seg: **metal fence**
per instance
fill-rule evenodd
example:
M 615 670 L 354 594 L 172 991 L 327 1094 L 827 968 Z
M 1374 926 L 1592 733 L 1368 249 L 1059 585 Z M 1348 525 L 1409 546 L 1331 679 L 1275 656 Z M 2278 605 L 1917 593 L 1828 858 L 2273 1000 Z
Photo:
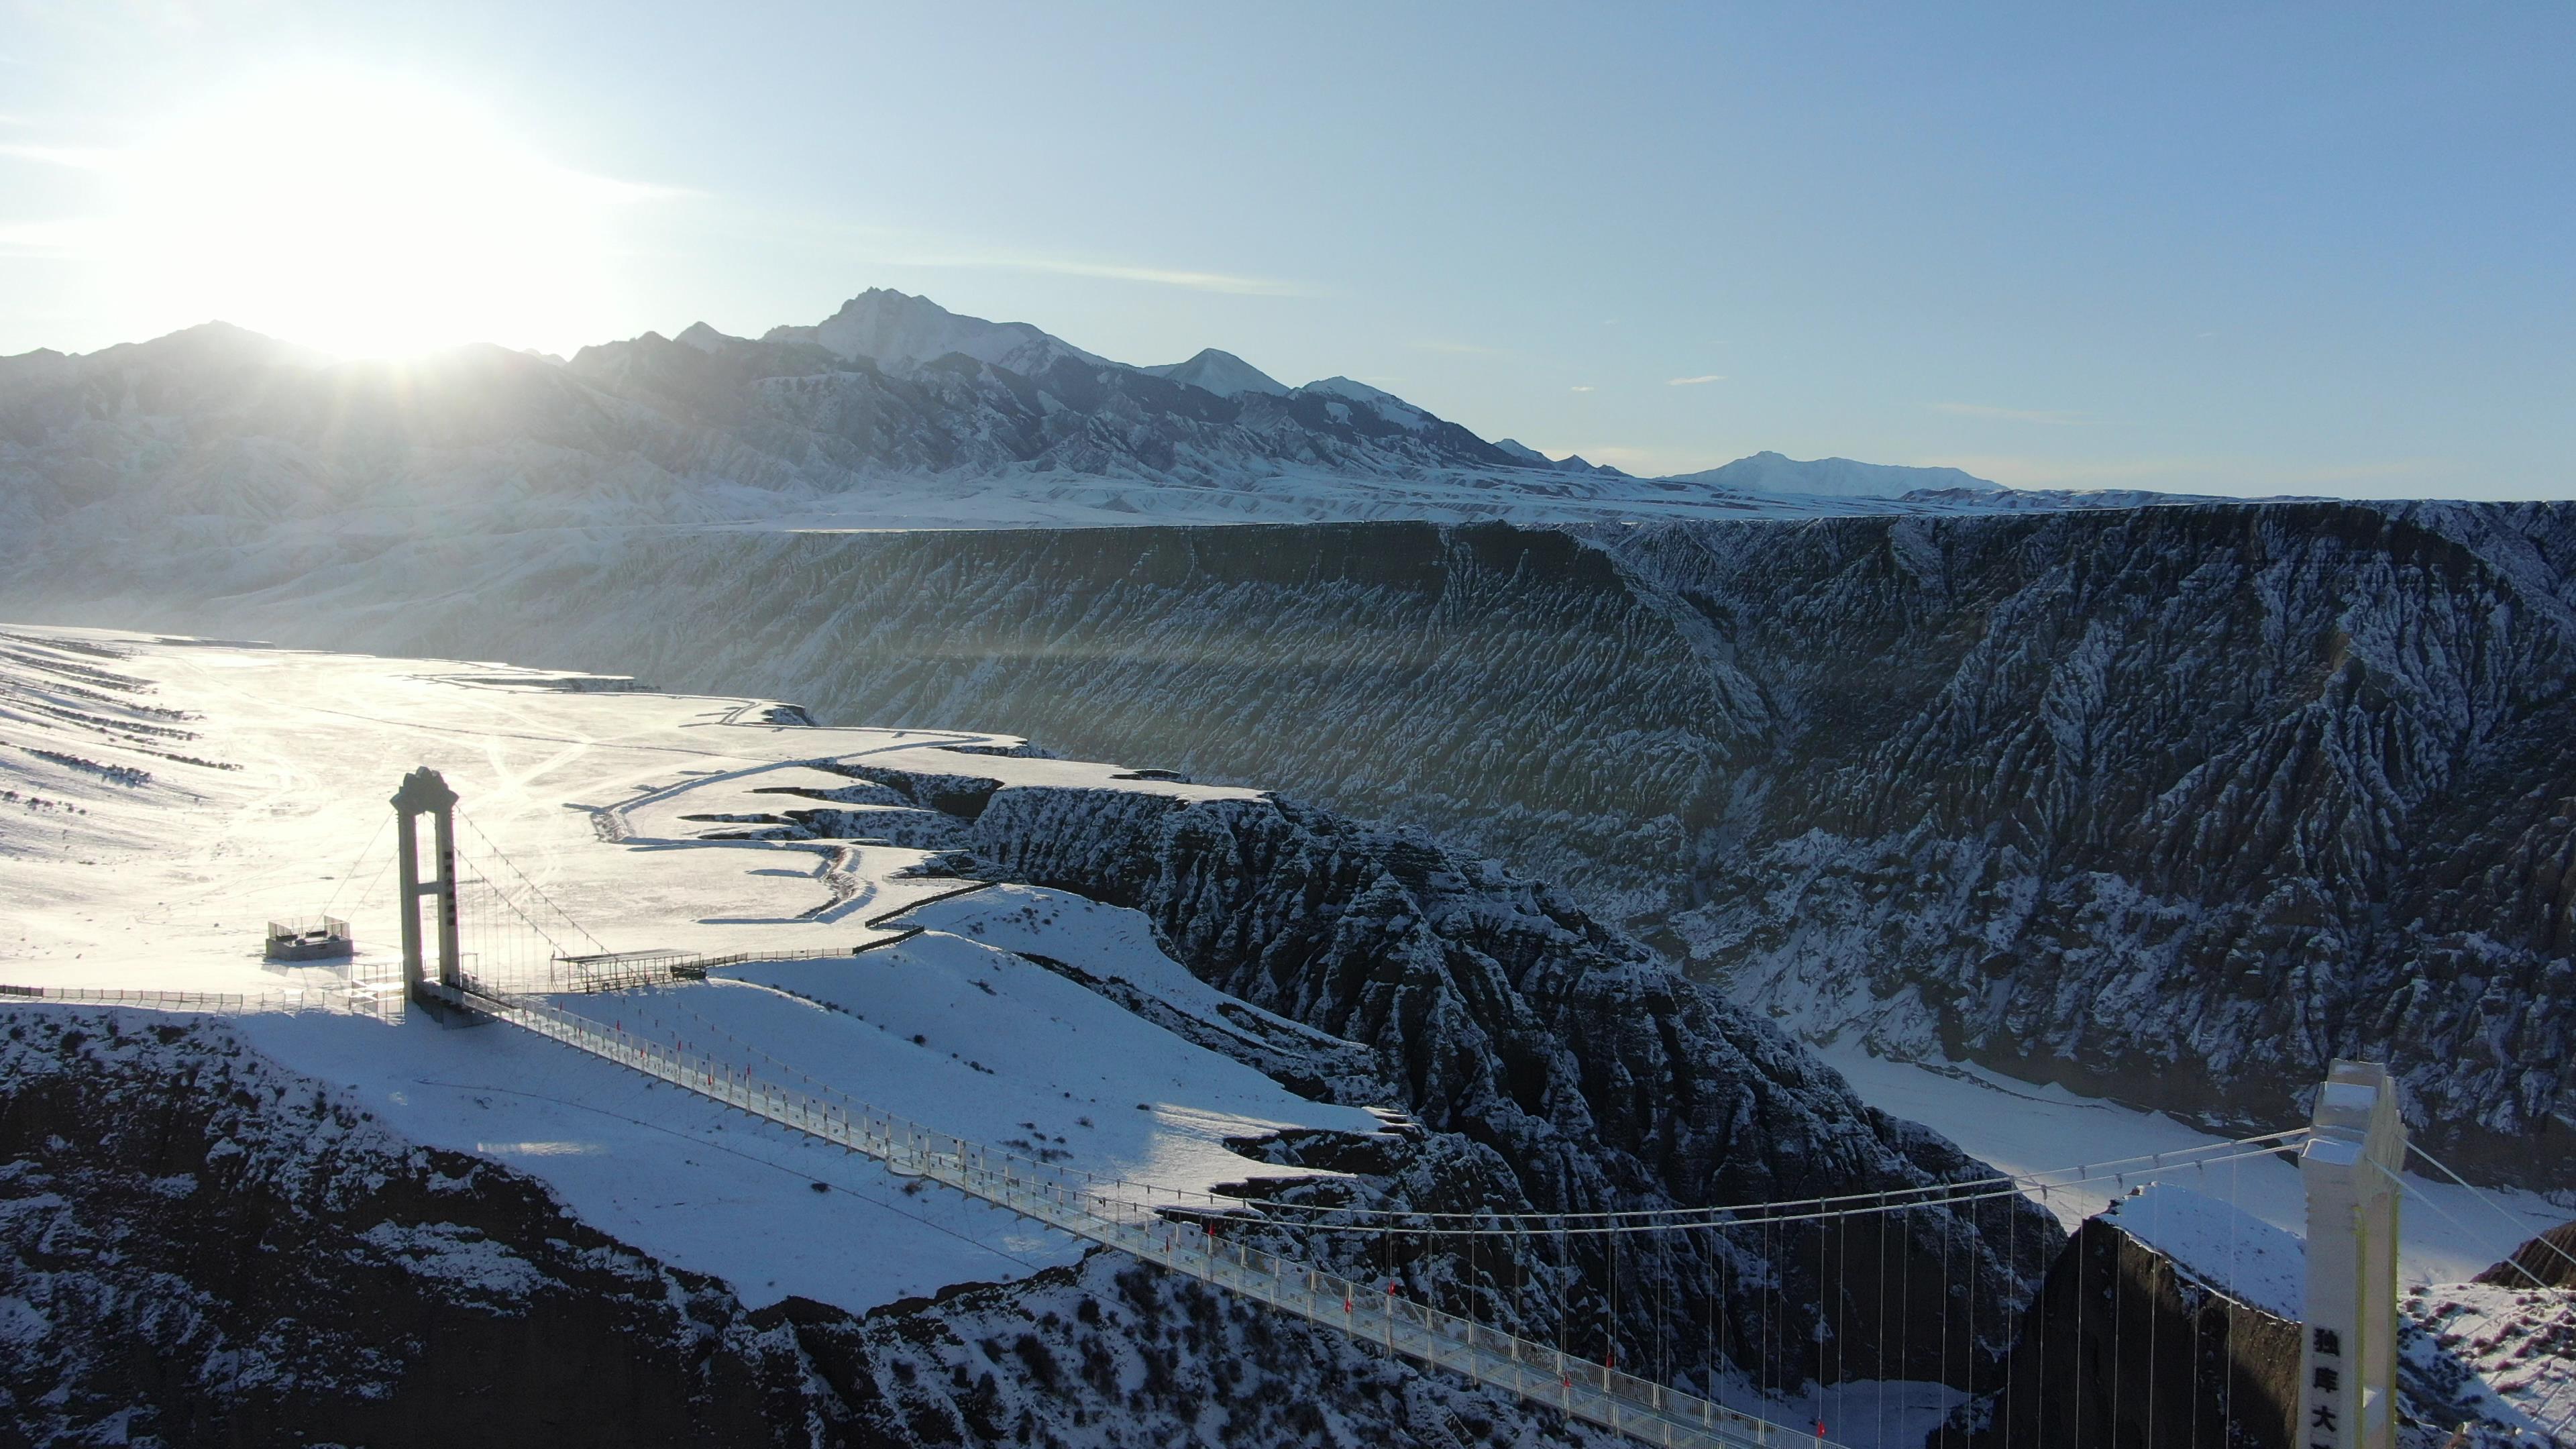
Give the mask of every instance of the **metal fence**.
M 321 1012 L 382 1017 L 400 996 L 400 982 L 321 988 L 281 988 L 264 992 L 228 993 L 179 990 L 131 990 L 79 987 L 48 987 L 0 984 L 0 999 L 37 1000 L 70 1004 L 120 1006 L 161 1011 L 224 1014 Z

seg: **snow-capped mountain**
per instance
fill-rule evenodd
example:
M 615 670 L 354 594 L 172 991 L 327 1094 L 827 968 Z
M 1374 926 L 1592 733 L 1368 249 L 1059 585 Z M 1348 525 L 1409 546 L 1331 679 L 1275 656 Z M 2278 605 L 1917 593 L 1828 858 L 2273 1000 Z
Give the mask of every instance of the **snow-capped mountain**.
M 1496 447 L 1536 468 L 1544 468 L 1557 472 L 1577 474 L 1597 473 L 1613 477 L 1625 477 L 1624 471 L 1605 465 L 1592 464 L 1578 454 L 1571 454 L 1564 458 L 1551 460 L 1538 450 L 1530 448 L 1514 439 L 1506 438 L 1495 441 Z
M 831 317 L 812 327 L 783 326 L 771 329 L 762 340 L 815 343 L 842 360 L 870 359 L 892 370 L 957 354 L 1034 377 L 1062 360 L 1093 367 L 1116 366 L 1026 323 L 999 323 L 948 312 L 929 299 L 877 287 L 849 300 Z
M 1208 347 L 1184 362 L 1144 367 L 1138 370 L 1208 391 L 1222 397 L 1233 397 L 1246 392 L 1255 392 L 1275 396 L 1286 396 L 1291 390 L 1235 355 Z

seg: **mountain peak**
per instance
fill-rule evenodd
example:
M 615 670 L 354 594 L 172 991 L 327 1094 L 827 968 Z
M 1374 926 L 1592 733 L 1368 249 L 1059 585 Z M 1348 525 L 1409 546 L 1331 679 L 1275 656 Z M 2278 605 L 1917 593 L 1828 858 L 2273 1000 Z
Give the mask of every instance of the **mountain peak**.
M 811 328 L 774 328 L 768 338 L 814 342 L 843 359 L 866 357 L 882 365 L 898 368 L 956 354 L 1031 376 L 1063 359 L 1091 366 L 1113 365 L 1027 323 L 999 323 L 951 312 L 930 299 L 885 288 L 871 288 L 845 302 L 832 316 Z
M 1214 348 L 1205 348 L 1184 362 L 1144 367 L 1137 370 L 1229 397 L 1249 392 L 1284 397 L 1290 389 L 1233 354 Z
M 1301 391 L 1335 397 L 1366 406 L 1387 422 L 1417 432 L 1430 426 L 1433 420 L 1429 415 L 1394 394 L 1347 377 L 1337 375 L 1307 383 Z
M 718 331 L 703 321 L 697 321 L 671 340 L 710 354 L 721 352 L 728 346 L 738 340 Z
M 1570 453 L 1562 459 L 1552 459 L 1538 450 L 1511 438 L 1496 440 L 1493 446 L 1528 467 L 1570 474 L 1599 474 L 1617 477 L 1628 477 L 1622 470 L 1604 465 L 1592 464 L 1578 453 Z

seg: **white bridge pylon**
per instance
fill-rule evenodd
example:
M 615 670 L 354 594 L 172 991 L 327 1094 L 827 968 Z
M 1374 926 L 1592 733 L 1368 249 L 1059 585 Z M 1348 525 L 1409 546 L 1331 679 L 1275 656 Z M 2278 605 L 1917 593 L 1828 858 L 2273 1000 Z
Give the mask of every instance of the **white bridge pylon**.
M 1820 1256 L 1825 1224 L 1883 1214 L 1943 1212 L 2115 1176 L 2124 1186 L 2249 1158 L 2293 1152 L 2325 1135 L 2358 1137 L 2321 1102 L 2316 1126 L 2052 1173 L 2013 1174 L 1827 1199 L 1640 1211 L 1561 1214 L 1440 1213 L 1263 1202 L 1109 1179 L 1000 1151 L 853 1102 L 790 1090 L 716 1056 L 630 1033 L 564 1009 L 526 989 L 579 991 L 666 983 L 742 957 L 661 961 L 609 982 L 561 951 L 534 916 L 551 910 L 557 928 L 590 935 L 550 901 L 517 902 L 498 882 L 506 857 L 461 874 L 543 944 L 552 970 L 517 962 L 494 974 L 462 966 L 454 944 L 459 869 L 448 818 L 455 799 L 432 770 L 416 770 L 396 800 L 438 820 L 440 879 L 403 882 L 406 917 L 420 894 L 441 898 L 440 969 L 431 977 L 415 920 L 405 940 L 413 998 L 427 1007 L 510 1023 L 574 1049 L 885 1164 L 894 1174 L 926 1178 L 1061 1231 L 1186 1274 L 1412 1360 L 1456 1373 L 1645 1443 L 1679 1449 L 1841 1449 L 1820 1421 L 1793 1428 L 1439 1308 L 1384 1287 L 1365 1285 L 1217 1233 L 1214 1224 L 1435 1238 L 1667 1235 L 1816 1225 Z M 2346 1269 L 2311 1251 L 2310 1303 Z M 2346 1437 L 2335 1449 L 2380 1449 L 2371 1439 Z M 2389 1209 L 2389 1288 L 2393 1296 L 2394 1208 Z M 2359 1099 L 2329 1087 L 2329 1101 L 2341 1111 Z M 1280 1213 L 1323 1212 L 1332 1221 L 1277 1218 Z M 401 849 L 407 866 L 413 851 L 408 810 Z M 506 959 L 499 950 L 473 954 L 477 967 Z M 1951 1363 L 1945 1319 L 1941 1363 Z
M 2335 1060 L 2313 1110 L 2311 1132 L 2299 1159 L 2307 1200 L 2307 1244 L 2297 1442 L 2315 1449 L 2392 1449 L 2395 1443 L 2400 1176 L 2406 1158 L 2406 1134 L 2393 1081 L 2382 1064 Z

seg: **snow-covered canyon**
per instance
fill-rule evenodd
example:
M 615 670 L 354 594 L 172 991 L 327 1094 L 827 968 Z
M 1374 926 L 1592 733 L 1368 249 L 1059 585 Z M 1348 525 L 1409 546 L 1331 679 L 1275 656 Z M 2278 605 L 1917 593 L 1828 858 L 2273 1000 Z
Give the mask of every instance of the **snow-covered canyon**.
M 963 723 L 1289 792 L 1351 814 L 1410 825 L 1574 889 L 1591 907 L 1811 1038 L 1857 1036 L 1903 1058 L 1958 1059 L 2223 1125 L 2285 1121 L 2333 1054 L 2388 1056 L 2431 1149 L 2493 1179 L 2566 1190 L 2571 913 L 2576 807 L 2565 770 L 2576 527 L 2563 507 L 2296 505 L 1547 529 L 1412 524 L 952 533 L 539 532 L 204 549 L 174 575 L 110 559 L 20 570 L 11 607 L 59 619 L 118 619 L 427 655 L 474 651 L 803 700 L 828 716 L 938 729 Z

